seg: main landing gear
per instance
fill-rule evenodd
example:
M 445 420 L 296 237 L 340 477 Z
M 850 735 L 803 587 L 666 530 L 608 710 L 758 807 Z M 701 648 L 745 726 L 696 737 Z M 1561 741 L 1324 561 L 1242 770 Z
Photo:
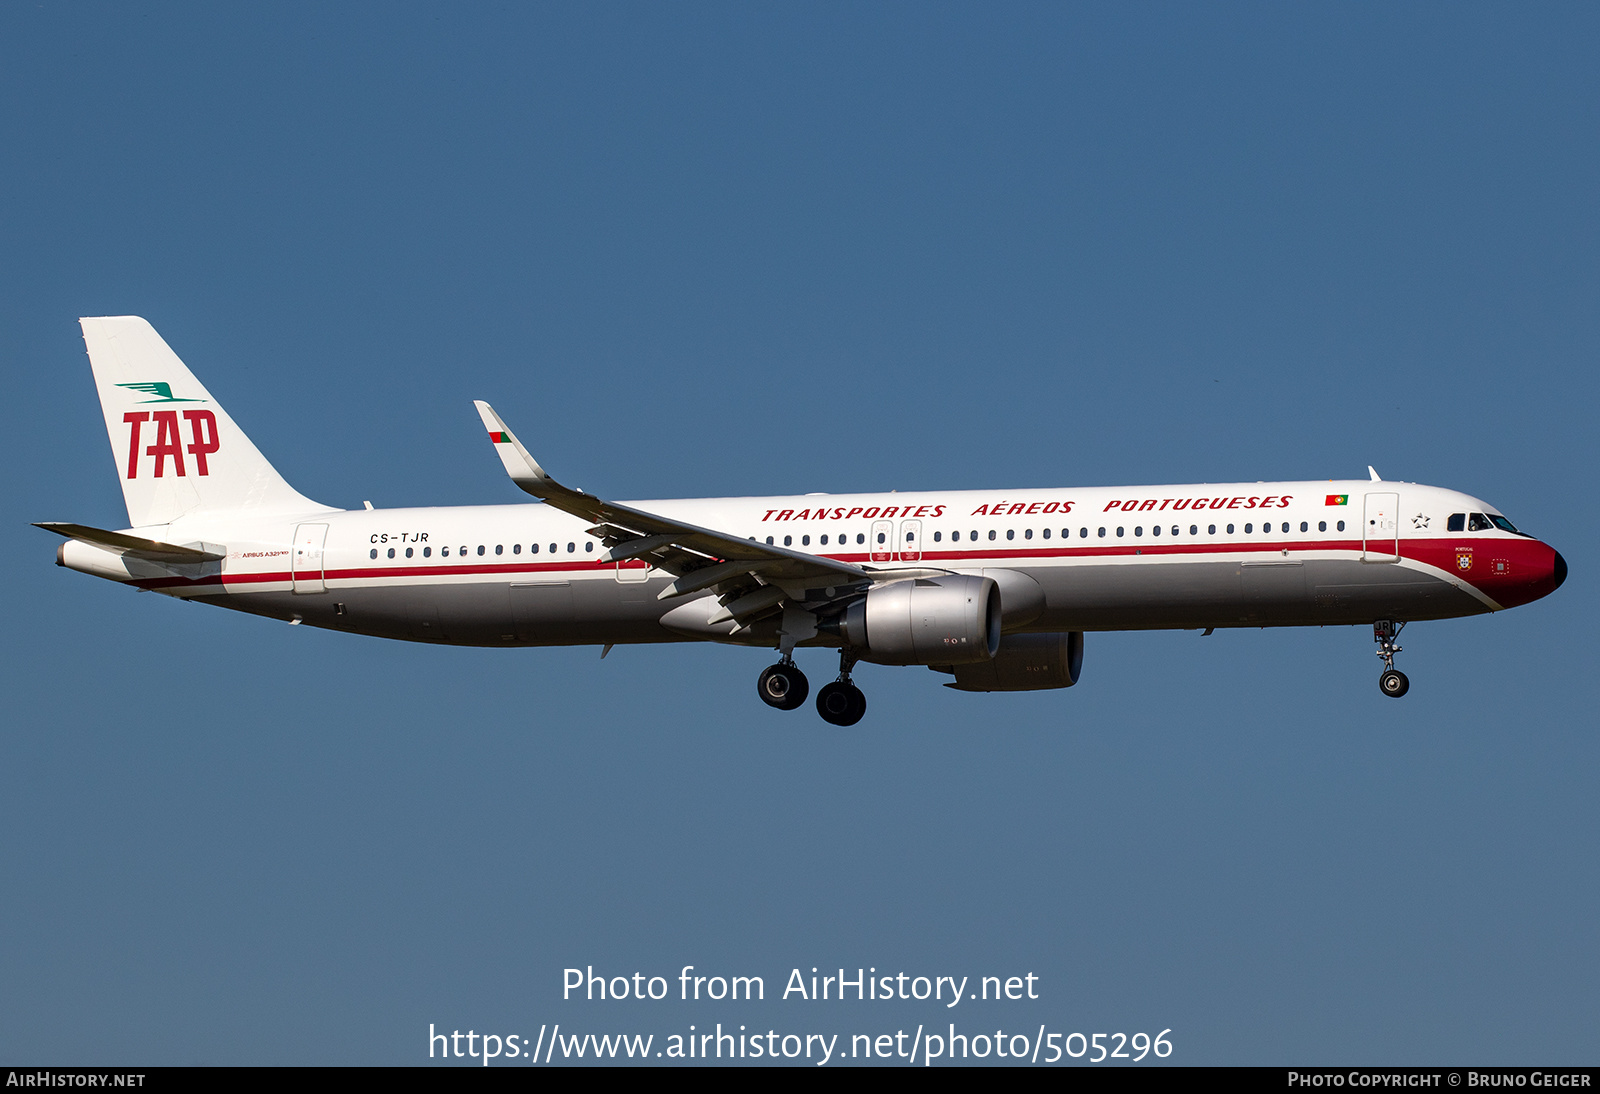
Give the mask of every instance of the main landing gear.
M 817 712 L 826 721 L 837 726 L 850 726 L 860 721 L 866 710 L 866 697 L 851 681 L 850 671 L 858 660 L 848 652 L 841 652 L 840 672 L 837 679 L 821 688 L 816 699 Z M 778 710 L 795 710 L 803 704 L 809 692 L 808 680 L 788 655 L 779 662 L 763 670 L 757 681 L 758 694 L 764 702 Z
M 768 705 L 781 710 L 793 710 L 802 705 L 808 695 L 809 685 L 806 677 L 794 663 L 792 657 L 786 655 L 780 662 L 763 670 L 758 679 L 758 694 Z
M 1374 640 L 1380 645 L 1377 654 L 1384 662 L 1386 667 L 1379 680 L 1380 689 L 1384 695 L 1395 698 L 1403 697 L 1409 689 L 1409 682 L 1405 674 L 1394 668 L 1394 657 L 1402 650 L 1396 639 L 1406 623 L 1383 620 L 1374 623 Z
M 852 682 L 850 672 L 857 659 L 847 651 L 841 651 L 840 673 L 836 680 L 826 685 L 819 691 L 816 702 L 818 713 L 826 721 L 837 726 L 850 726 L 860 721 L 866 710 L 866 697 Z

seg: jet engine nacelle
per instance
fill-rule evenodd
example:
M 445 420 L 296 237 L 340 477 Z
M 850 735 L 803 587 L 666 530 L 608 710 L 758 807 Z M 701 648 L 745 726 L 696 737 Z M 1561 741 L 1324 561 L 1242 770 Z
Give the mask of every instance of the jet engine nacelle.
M 945 686 L 959 690 L 983 692 L 1040 690 L 1070 687 L 1078 681 L 1083 657 L 1083 632 L 1061 632 L 1011 635 L 1004 637 L 994 658 L 980 664 L 958 664 L 934 666 L 939 670 L 955 675 L 955 682 Z
M 1002 625 L 1000 592 L 994 579 L 969 575 L 956 575 L 931 579 L 907 580 L 871 589 L 863 600 L 853 603 L 840 621 L 839 636 L 866 661 L 897 665 L 965 664 L 988 661 L 1000 646 Z

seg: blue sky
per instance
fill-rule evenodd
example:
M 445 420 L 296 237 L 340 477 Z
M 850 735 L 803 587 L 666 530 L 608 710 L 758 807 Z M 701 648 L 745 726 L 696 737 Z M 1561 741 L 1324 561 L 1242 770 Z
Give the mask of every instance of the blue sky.
M 263 6 L 11 6 L 0 13 L 0 352 L 5 363 L 5 730 L 0 736 L 0 1059 L 34 1063 L 413 1063 L 425 1058 L 427 1024 L 532 1035 L 541 1023 L 662 1035 L 717 1021 L 850 1035 L 949 1019 L 922 1005 L 563 1004 L 563 967 L 673 975 L 684 964 L 781 983 L 793 966 L 1040 976 L 1040 998 L 953 1019 L 1011 1029 L 1172 1031 L 1177 1063 L 1594 1062 L 1599 958 L 1594 653 L 1598 155 L 1597 15 L 1586 5 L 725 5 Z M 125 520 L 75 318 L 105 313 L 147 316 L 297 489 L 341 506 L 516 502 L 470 405 L 488 398 L 554 475 L 612 498 L 1354 477 L 1366 471 L 1475 492 L 1563 552 L 1573 575 L 1555 597 L 1497 617 L 1414 625 L 1405 635 L 1406 700 L 1380 697 L 1370 635 L 1361 629 L 1089 635 L 1082 685 L 1056 694 L 958 696 L 923 669 L 862 668 L 870 714 L 854 731 L 767 710 L 752 693 L 763 652 L 692 646 L 510 651 L 424 648 L 317 632 L 131 593 L 51 566 L 54 542 L 27 522 Z M 831 659 L 801 655 L 815 682 Z

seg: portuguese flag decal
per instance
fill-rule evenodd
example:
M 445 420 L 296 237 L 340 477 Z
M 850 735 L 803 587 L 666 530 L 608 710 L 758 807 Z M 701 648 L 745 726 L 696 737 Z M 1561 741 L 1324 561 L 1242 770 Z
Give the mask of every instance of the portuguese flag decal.
M 510 438 L 508 434 L 504 432 L 494 431 L 490 431 L 490 437 L 492 442 L 497 444 L 510 443 Z M 1332 501 L 1330 497 L 1330 505 Z
M 1348 504 L 1348 495 L 1342 494 L 1340 495 L 1327 495 L 1325 501 L 1325 506 L 1342 506 Z

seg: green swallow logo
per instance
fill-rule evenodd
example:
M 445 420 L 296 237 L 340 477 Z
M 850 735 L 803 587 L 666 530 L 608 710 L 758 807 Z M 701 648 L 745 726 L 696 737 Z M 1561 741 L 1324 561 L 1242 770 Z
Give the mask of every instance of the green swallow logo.
M 144 382 L 140 383 L 117 384 L 116 386 L 132 389 L 147 394 L 156 396 L 156 398 L 143 400 L 144 403 L 203 402 L 207 400 L 174 397 L 169 384 L 165 382 Z

